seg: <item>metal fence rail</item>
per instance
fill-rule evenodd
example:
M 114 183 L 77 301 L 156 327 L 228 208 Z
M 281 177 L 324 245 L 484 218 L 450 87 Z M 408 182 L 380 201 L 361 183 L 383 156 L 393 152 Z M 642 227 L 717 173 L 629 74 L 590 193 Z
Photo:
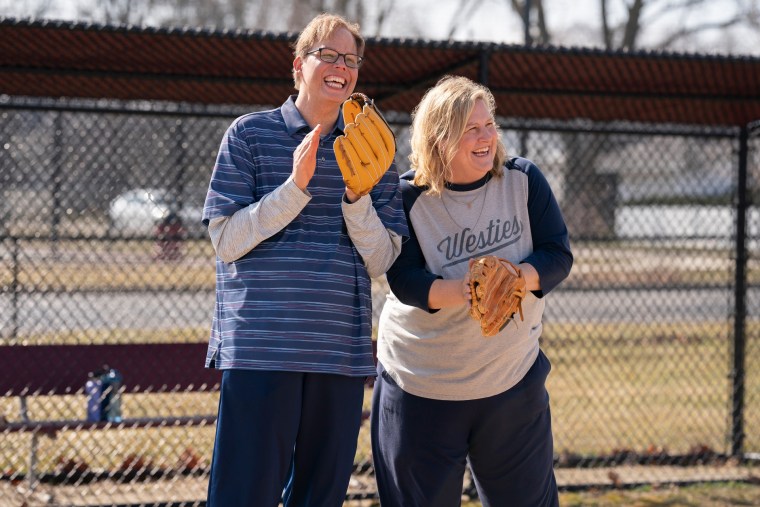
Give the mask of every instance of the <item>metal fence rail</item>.
M 214 254 L 199 218 L 221 134 L 240 111 L 181 108 L 176 105 L 13 100 L 0 107 L 0 392 L 0 498 L 78 505 L 203 505 L 219 386 L 204 377 L 203 354 L 179 353 L 170 360 L 156 352 L 165 346 L 201 352 L 207 339 L 214 296 Z M 699 470 L 695 480 L 724 480 L 728 466 L 760 457 L 760 398 L 760 133 L 757 128 L 730 129 L 526 122 L 501 118 L 507 150 L 534 160 L 551 182 L 569 225 L 576 261 L 570 278 L 548 297 L 542 346 L 554 366 L 548 382 L 552 401 L 557 470 L 561 488 L 610 479 L 575 473 L 624 466 L 647 466 L 632 482 L 677 482 L 685 479 L 674 470 Z M 122 373 L 121 421 L 87 422 L 87 376 L 105 362 Z M 374 496 L 368 427 L 361 429 L 350 498 Z M 398 169 L 406 171 L 408 150 L 407 118 L 396 118 Z M 378 316 L 387 286 L 382 278 L 373 281 L 374 313 Z

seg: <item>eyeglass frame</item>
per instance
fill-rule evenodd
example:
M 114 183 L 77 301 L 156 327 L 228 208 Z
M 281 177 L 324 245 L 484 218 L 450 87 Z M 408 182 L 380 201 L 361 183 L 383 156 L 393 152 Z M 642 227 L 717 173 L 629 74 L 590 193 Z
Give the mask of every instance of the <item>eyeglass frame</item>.
M 345 65 L 349 68 L 358 70 L 362 65 L 364 61 L 364 57 L 360 55 L 353 53 L 341 53 L 334 49 L 327 47 L 321 47 L 305 53 L 305 56 L 310 55 L 317 53 L 317 58 L 321 61 L 325 63 L 336 63 L 342 56 Z M 322 50 L 328 50 L 333 52 L 337 54 L 335 60 L 331 61 L 325 60 L 322 56 Z M 354 56 L 358 59 L 358 63 L 355 67 L 349 64 L 347 60 L 346 61 L 346 56 Z

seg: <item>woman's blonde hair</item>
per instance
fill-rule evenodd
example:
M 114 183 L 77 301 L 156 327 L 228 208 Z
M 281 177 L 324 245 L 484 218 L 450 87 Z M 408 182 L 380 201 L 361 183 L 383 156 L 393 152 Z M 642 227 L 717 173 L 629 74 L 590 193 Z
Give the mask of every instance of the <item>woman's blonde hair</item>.
M 301 33 L 293 45 L 294 51 L 294 56 L 304 58 L 308 50 L 319 41 L 325 40 L 332 36 L 338 30 L 344 28 L 350 32 L 355 41 L 358 55 L 363 56 L 365 46 L 365 42 L 360 32 L 360 27 L 357 23 L 353 23 L 338 15 L 323 13 L 311 20 Z M 295 68 L 292 70 L 295 89 L 299 90 L 301 79 Z
M 443 76 L 435 86 L 427 91 L 412 113 L 411 140 L 411 153 L 409 157 L 411 168 L 416 171 L 414 184 L 418 186 L 427 186 L 429 194 L 440 195 L 447 181 L 451 181 L 452 176 L 451 162 L 456 152 L 468 120 L 477 101 L 482 99 L 493 119 L 495 115 L 495 98 L 488 88 L 465 77 L 457 76 Z M 495 176 L 500 175 L 507 156 L 506 149 L 499 134 L 493 167 L 490 172 Z

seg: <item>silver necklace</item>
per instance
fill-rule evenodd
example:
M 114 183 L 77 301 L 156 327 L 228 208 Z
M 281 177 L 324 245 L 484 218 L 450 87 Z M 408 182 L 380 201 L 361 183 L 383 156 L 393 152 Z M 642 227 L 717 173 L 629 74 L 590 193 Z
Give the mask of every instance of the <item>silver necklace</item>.
M 453 191 L 445 187 L 441 195 L 441 200 L 447 214 L 451 220 L 461 230 L 467 228 L 463 226 L 456 220 L 446 204 L 446 198 L 450 199 L 454 204 L 463 205 L 470 209 L 472 205 L 478 198 L 483 197 L 479 212 L 477 218 L 470 228 L 474 227 L 480 220 L 487 201 L 488 184 L 492 178 L 489 177 L 484 184 L 485 190 L 481 192 L 477 192 L 477 195 L 468 202 L 462 201 L 460 202 L 448 195 L 448 193 Z
M 448 195 L 449 200 L 460 206 L 465 206 L 469 209 L 471 209 L 473 203 L 481 196 L 482 192 L 476 192 L 474 196 L 468 201 L 454 199 L 453 195 Z M 448 193 L 453 194 L 453 190 Z

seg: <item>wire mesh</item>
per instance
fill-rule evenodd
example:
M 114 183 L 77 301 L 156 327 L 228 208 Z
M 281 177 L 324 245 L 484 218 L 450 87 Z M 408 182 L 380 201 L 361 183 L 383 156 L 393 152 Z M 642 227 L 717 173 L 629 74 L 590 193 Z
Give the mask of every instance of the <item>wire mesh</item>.
M 134 346 L 143 344 L 202 345 L 207 339 L 214 299 L 214 253 L 200 220 L 208 179 L 223 132 L 237 113 L 233 111 L 184 110 L 132 104 L 37 103 L 1 108 L 0 198 L 0 292 L 1 363 L 21 348 L 52 347 L 46 361 L 28 365 L 28 390 L 6 387 L 19 384 L 0 368 L 0 474 L 0 497 L 94 505 L 155 504 L 202 505 L 212 447 L 218 391 L 216 385 L 147 385 L 138 378 L 124 378 L 121 421 L 88 422 L 85 382 L 96 364 L 78 362 L 74 347 Z M 627 126 L 557 124 L 532 126 L 502 119 L 507 151 L 534 159 L 552 185 L 568 223 L 575 260 L 570 278 L 548 296 L 542 345 L 554 368 L 549 378 L 559 485 L 568 484 L 561 471 L 625 464 L 668 465 L 722 464 L 732 457 L 735 378 L 744 385 L 742 456 L 760 455 L 760 436 L 750 429 L 760 425 L 760 324 L 758 245 L 760 241 L 760 137 L 754 130 L 749 137 L 747 188 L 746 288 L 737 294 L 737 196 L 739 189 L 739 136 L 732 130 L 678 128 L 650 130 Z M 349 496 L 357 498 L 374 495 L 368 421 L 361 430 Z M 408 127 L 397 122 L 398 171 L 408 170 Z M 737 318 L 744 324 L 744 371 L 734 370 Z M 382 278 L 373 281 L 374 316 L 378 317 L 388 287 Z M 167 364 L 147 354 L 139 357 L 143 372 L 162 370 Z M 203 355 L 178 365 L 192 377 L 202 370 Z M 746 314 L 736 315 L 737 296 L 746 301 Z M 655 468 L 648 481 L 668 482 Z M 369 411 L 369 387 L 364 408 Z

